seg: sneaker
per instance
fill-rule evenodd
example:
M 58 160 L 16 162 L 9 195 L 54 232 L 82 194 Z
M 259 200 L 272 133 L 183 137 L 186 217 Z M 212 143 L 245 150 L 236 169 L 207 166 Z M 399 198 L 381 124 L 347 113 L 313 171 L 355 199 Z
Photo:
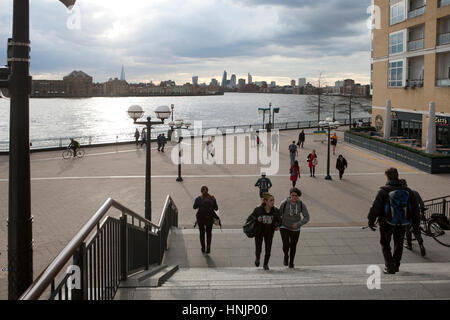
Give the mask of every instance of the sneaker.
M 395 271 L 387 267 L 384 267 L 383 272 L 385 274 L 395 274 Z
M 263 266 L 264 270 L 269 270 L 269 266 L 267 265 L 265 265 Z
M 255 263 L 255 266 L 258 267 L 260 266 L 260 260 L 257 258 L 254 263 Z
M 205 253 L 205 248 L 201 248 L 201 252 L 204 253 Z
M 421 256 L 425 256 L 426 255 L 426 251 L 424 246 L 421 242 L 421 244 L 419 244 Z
M 293 269 L 294 268 L 294 264 L 292 263 L 291 263 L 288 265 L 290 266 L 288 267 Z
M 287 255 L 284 256 L 284 261 L 283 262 L 284 266 L 288 266 L 288 259 L 289 259 Z
M 210 252 L 210 248 L 208 247 L 206 251 L 207 254 L 211 253 Z

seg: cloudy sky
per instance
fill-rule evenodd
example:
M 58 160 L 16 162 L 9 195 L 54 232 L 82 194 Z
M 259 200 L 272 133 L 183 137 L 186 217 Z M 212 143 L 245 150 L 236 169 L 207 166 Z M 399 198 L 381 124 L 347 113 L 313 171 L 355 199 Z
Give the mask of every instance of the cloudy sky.
M 120 76 L 121 65 L 125 66 L 126 77 L 129 82 L 174 80 L 179 84 L 190 82 L 193 75 L 198 75 L 200 82 L 209 82 L 212 77 L 221 81 L 223 71 L 247 79 L 247 73 L 251 73 L 254 81 L 275 81 L 279 84 L 288 84 L 290 80 L 305 77 L 314 84 L 321 72 L 325 82 L 332 85 L 336 79 L 352 78 L 361 83 L 368 83 L 370 71 L 370 38 L 366 22 L 369 17 L 366 11 L 372 0 L 150 0 L 78 0 L 72 11 L 67 10 L 58 0 L 31 0 L 31 73 L 35 79 L 60 79 L 73 70 L 82 70 L 94 77 L 96 83 Z M 0 63 L 6 62 L 6 41 L 11 36 L 12 8 L 13 0 L 0 0 Z

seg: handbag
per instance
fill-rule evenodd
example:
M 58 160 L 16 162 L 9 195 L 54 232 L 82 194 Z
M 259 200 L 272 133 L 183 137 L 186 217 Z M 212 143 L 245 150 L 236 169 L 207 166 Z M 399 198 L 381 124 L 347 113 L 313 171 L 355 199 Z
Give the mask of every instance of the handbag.
M 256 219 L 251 215 L 250 215 L 247 220 L 247 221 L 243 227 L 243 232 L 248 236 L 246 237 L 251 238 L 255 237 L 257 228 Z
M 219 210 L 215 211 L 214 210 L 213 219 L 213 224 L 220 227 L 221 229 L 222 227 L 221 220 L 218 214 L 219 214 Z

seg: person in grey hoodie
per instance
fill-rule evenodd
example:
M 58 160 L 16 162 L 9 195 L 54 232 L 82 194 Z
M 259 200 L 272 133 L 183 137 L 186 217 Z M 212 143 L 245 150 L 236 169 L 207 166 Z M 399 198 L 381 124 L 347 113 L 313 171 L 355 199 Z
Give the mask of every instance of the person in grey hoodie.
M 282 221 L 280 228 L 280 232 L 283 244 L 284 260 L 284 265 L 294 269 L 294 261 L 296 249 L 300 234 L 300 228 L 304 225 L 309 222 L 310 217 L 306 206 L 299 198 L 301 195 L 301 191 L 297 188 L 294 187 L 290 189 L 290 197 L 286 198 L 280 205 L 280 213 Z

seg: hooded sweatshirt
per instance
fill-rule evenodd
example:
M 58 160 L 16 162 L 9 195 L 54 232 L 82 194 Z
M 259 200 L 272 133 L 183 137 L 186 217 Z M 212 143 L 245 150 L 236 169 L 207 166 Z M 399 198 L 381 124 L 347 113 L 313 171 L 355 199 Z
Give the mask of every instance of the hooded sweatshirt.
M 305 204 L 300 200 L 295 203 L 291 202 L 290 198 L 286 198 L 280 205 L 280 212 L 282 220 L 281 228 L 287 229 L 291 231 L 300 231 L 300 227 L 309 222 L 310 216 Z M 293 224 L 297 224 L 296 228 L 294 228 Z

